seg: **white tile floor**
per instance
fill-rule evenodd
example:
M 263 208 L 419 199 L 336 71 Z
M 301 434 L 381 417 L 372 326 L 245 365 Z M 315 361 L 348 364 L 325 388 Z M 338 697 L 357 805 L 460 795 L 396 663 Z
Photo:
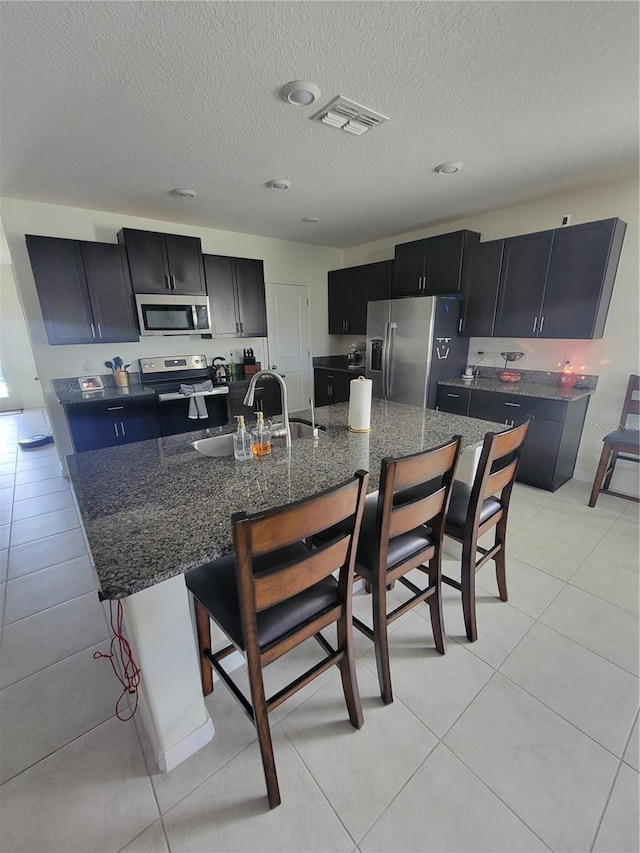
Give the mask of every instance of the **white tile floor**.
M 19 433 L 28 434 L 32 414 L 0 416 L 0 582 L 2 625 L 0 656 L 0 815 L 3 851 L 33 853 L 107 851 L 158 853 L 190 851 L 556 851 L 638 851 L 638 505 L 602 495 L 595 510 L 587 508 L 589 485 L 573 481 L 554 494 L 517 485 L 510 524 L 509 604 L 498 601 L 490 566 L 478 573 L 478 643 L 467 643 L 457 594 L 446 587 L 445 615 L 449 646 L 444 658 L 434 653 L 426 606 L 393 625 L 391 656 L 395 702 L 386 708 L 380 703 L 371 644 L 358 633 L 355 644 L 366 725 L 357 733 L 347 722 L 337 671 L 326 674 L 278 709 L 272 720 L 283 806 L 269 812 L 254 731 L 221 685 L 207 701 L 217 731 L 213 742 L 167 776 L 156 771 L 144 731 L 135 723 L 120 723 L 113 715 L 119 689 L 106 662 L 93 660 L 93 652 L 107 648 L 108 628 L 67 481 L 61 478 L 54 447 L 22 452 L 15 443 Z M 275 689 L 297 663 L 307 665 L 317 646 L 312 642 L 270 669 L 268 690 Z M 369 597 L 356 595 L 357 613 L 368 610 Z

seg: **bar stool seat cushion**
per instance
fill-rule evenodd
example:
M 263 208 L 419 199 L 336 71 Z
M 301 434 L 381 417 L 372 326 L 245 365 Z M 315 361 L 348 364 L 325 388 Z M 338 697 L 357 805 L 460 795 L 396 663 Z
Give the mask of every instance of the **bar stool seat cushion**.
M 376 517 L 378 492 L 368 494 L 365 503 L 356 560 L 356 572 L 362 577 L 368 579 L 377 566 L 379 541 L 379 535 L 376 531 Z M 430 529 L 422 526 L 389 540 L 387 555 L 387 570 L 391 570 L 396 566 L 404 562 L 433 544 Z
M 244 650 L 236 578 L 235 554 L 231 553 L 217 560 L 188 571 L 184 576 L 188 588 L 238 648 Z M 258 643 L 262 650 L 321 613 L 329 609 L 338 602 L 338 584 L 335 578 L 330 576 L 311 587 L 285 601 L 257 613 Z M 293 561 L 303 559 L 308 550 L 304 544 L 297 543 L 254 560 L 254 574 L 259 575 L 268 572 L 276 566 L 281 566 Z
M 610 444 L 629 445 L 633 445 L 640 448 L 640 431 L 632 429 L 619 429 L 604 436 L 603 441 Z
M 471 488 L 468 484 L 456 480 L 453 485 L 451 498 L 449 508 L 447 515 L 447 525 L 462 529 L 466 522 L 471 494 Z M 488 497 L 483 502 L 480 514 L 480 524 L 482 524 L 503 507 L 501 503 L 496 497 Z

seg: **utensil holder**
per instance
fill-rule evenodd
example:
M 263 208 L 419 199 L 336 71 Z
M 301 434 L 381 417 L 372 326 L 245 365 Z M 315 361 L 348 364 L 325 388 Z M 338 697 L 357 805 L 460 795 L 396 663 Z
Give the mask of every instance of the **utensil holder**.
M 114 371 L 113 374 L 114 381 L 116 385 L 121 388 L 128 388 L 130 383 L 128 371 L 121 370 L 119 371 Z

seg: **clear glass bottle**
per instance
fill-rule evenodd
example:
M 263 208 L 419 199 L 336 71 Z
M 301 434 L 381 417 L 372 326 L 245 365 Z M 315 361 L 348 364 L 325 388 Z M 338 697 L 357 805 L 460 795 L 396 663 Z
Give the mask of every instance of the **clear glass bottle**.
M 246 461 L 252 459 L 252 439 L 245 426 L 244 415 L 235 416 L 237 420 L 237 430 L 233 435 L 233 440 L 234 456 L 237 461 Z
M 256 426 L 252 433 L 252 452 L 254 457 L 259 458 L 271 453 L 271 433 L 269 428 L 264 421 L 263 411 L 256 412 L 257 422 Z

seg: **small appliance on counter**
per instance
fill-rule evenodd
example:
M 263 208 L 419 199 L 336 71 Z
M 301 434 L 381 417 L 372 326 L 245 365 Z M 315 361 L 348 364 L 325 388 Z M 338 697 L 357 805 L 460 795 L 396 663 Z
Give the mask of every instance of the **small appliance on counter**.
M 350 344 L 348 349 L 347 358 L 349 368 L 356 369 L 362 366 L 364 361 L 364 354 L 366 345 L 363 341 L 362 343 L 355 343 Z
M 212 372 L 213 380 L 218 384 L 227 384 L 230 380 L 230 372 L 228 367 L 225 363 L 225 357 L 214 357 L 212 361 Z

